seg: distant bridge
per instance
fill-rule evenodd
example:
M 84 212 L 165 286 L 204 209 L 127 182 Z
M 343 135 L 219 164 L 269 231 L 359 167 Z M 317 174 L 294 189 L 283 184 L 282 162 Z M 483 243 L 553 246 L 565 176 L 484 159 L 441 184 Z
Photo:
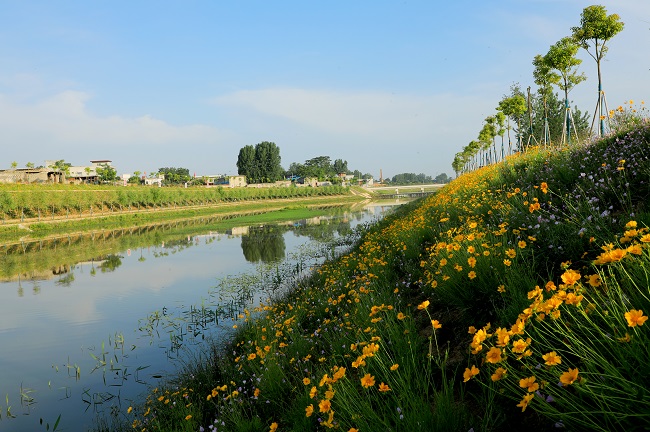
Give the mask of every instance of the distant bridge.
M 427 196 L 436 193 L 436 191 L 427 191 L 423 192 L 407 192 L 392 194 L 381 194 L 376 197 L 384 199 L 407 198 L 419 198 Z

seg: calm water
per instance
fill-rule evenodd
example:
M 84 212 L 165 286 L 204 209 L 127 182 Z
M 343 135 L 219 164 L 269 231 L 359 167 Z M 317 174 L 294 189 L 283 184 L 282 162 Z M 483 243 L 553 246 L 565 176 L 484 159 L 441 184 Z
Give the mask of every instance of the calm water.
M 321 261 L 323 253 L 332 253 L 332 246 L 318 246 L 350 233 L 356 225 L 378 219 L 387 207 L 376 206 L 357 211 L 337 211 L 321 217 L 279 225 L 236 228 L 221 232 L 212 229 L 209 221 L 164 225 L 128 231 L 106 232 L 0 246 L 0 431 L 30 431 L 51 429 L 61 414 L 58 430 L 81 431 L 91 426 L 96 415 L 107 415 L 119 409 L 123 412 L 130 403 L 168 373 L 173 372 L 188 354 L 196 351 L 207 338 L 220 340 L 228 335 L 239 310 L 277 293 L 277 281 L 266 277 L 269 272 L 291 278 Z

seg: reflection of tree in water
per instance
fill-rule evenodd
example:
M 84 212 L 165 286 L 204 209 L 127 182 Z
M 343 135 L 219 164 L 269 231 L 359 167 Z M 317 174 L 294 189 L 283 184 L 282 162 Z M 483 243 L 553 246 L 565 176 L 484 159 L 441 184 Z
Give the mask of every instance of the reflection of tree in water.
M 287 229 L 279 226 L 268 225 L 270 226 L 250 227 L 248 235 L 243 235 L 241 245 L 245 259 L 249 262 L 257 263 L 256 262 L 272 263 L 284 259 L 285 255 L 285 243 L 283 234 Z
M 106 256 L 105 260 L 99 265 L 102 273 L 111 272 L 118 268 L 122 263 L 122 256 L 116 254 L 112 254 Z
M 75 279 L 74 275 L 71 271 L 60 278 L 55 282 L 56 285 L 63 286 L 70 286 Z
M 333 240 L 337 236 L 341 236 L 343 237 L 353 232 L 348 218 L 337 218 L 335 219 L 321 219 L 320 224 L 302 224 L 295 227 L 294 232 L 300 236 L 306 236 L 313 240 L 321 242 L 325 242 Z

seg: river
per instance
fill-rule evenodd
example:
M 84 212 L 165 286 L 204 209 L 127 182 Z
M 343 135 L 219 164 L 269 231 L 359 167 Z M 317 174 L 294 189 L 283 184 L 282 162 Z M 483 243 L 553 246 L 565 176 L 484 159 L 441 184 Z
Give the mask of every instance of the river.
M 188 358 L 198 353 L 207 340 L 226 340 L 243 307 L 254 307 L 260 300 L 279 295 L 287 282 L 303 276 L 312 268 L 337 251 L 336 244 L 359 225 L 379 219 L 388 207 L 375 205 L 358 210 L 331 210 L 309 219 L 273 225 L 237 227 L 220 231 L 212 220 L 177 222 L 127 230 L 101 231 L 0 245 L 0 431 L 64 430 L 82 431 L 92 427 L 96 418 L 121 413 L 159 380 L 169 376 Z

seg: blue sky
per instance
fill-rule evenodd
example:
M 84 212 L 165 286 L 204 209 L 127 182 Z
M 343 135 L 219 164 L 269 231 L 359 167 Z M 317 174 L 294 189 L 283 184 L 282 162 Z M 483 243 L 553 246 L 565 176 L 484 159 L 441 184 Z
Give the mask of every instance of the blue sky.
M 347 160 L 349 168 L 387 177 L 400 173 L 450 174 L 454 154 L 476 137 L 485 119 L 514 82 L 534 87 L 531 61 L 579 24 L 581 10 L 594 2 L 578 0 L 457 0 L 445 2 L 431 0 L 301 1 L 62 1 L 0 0 L 0 168 L 60 159 L 80 166 L 93 159 L 111 159 L 120 173 L 151 172 L 161 167 L 184 167 L 197 174 L 235 174 L 239 148 L 271 140 L 280 147 L 283 167 L 321 155 Z M 613 39 L 603 67 L 604 85 L 610 109 L 630 99 L 650 101 L 650 59 L 647 48 L 650 41 L 650 0 L 609 0 L 598 3 L 619 14 L 627 27 Z M 583 50 L 581 69 L 589 78 L 572 91 L 571 97 L 582 111 L 593 111 L 597 97 L 596 64 Z

